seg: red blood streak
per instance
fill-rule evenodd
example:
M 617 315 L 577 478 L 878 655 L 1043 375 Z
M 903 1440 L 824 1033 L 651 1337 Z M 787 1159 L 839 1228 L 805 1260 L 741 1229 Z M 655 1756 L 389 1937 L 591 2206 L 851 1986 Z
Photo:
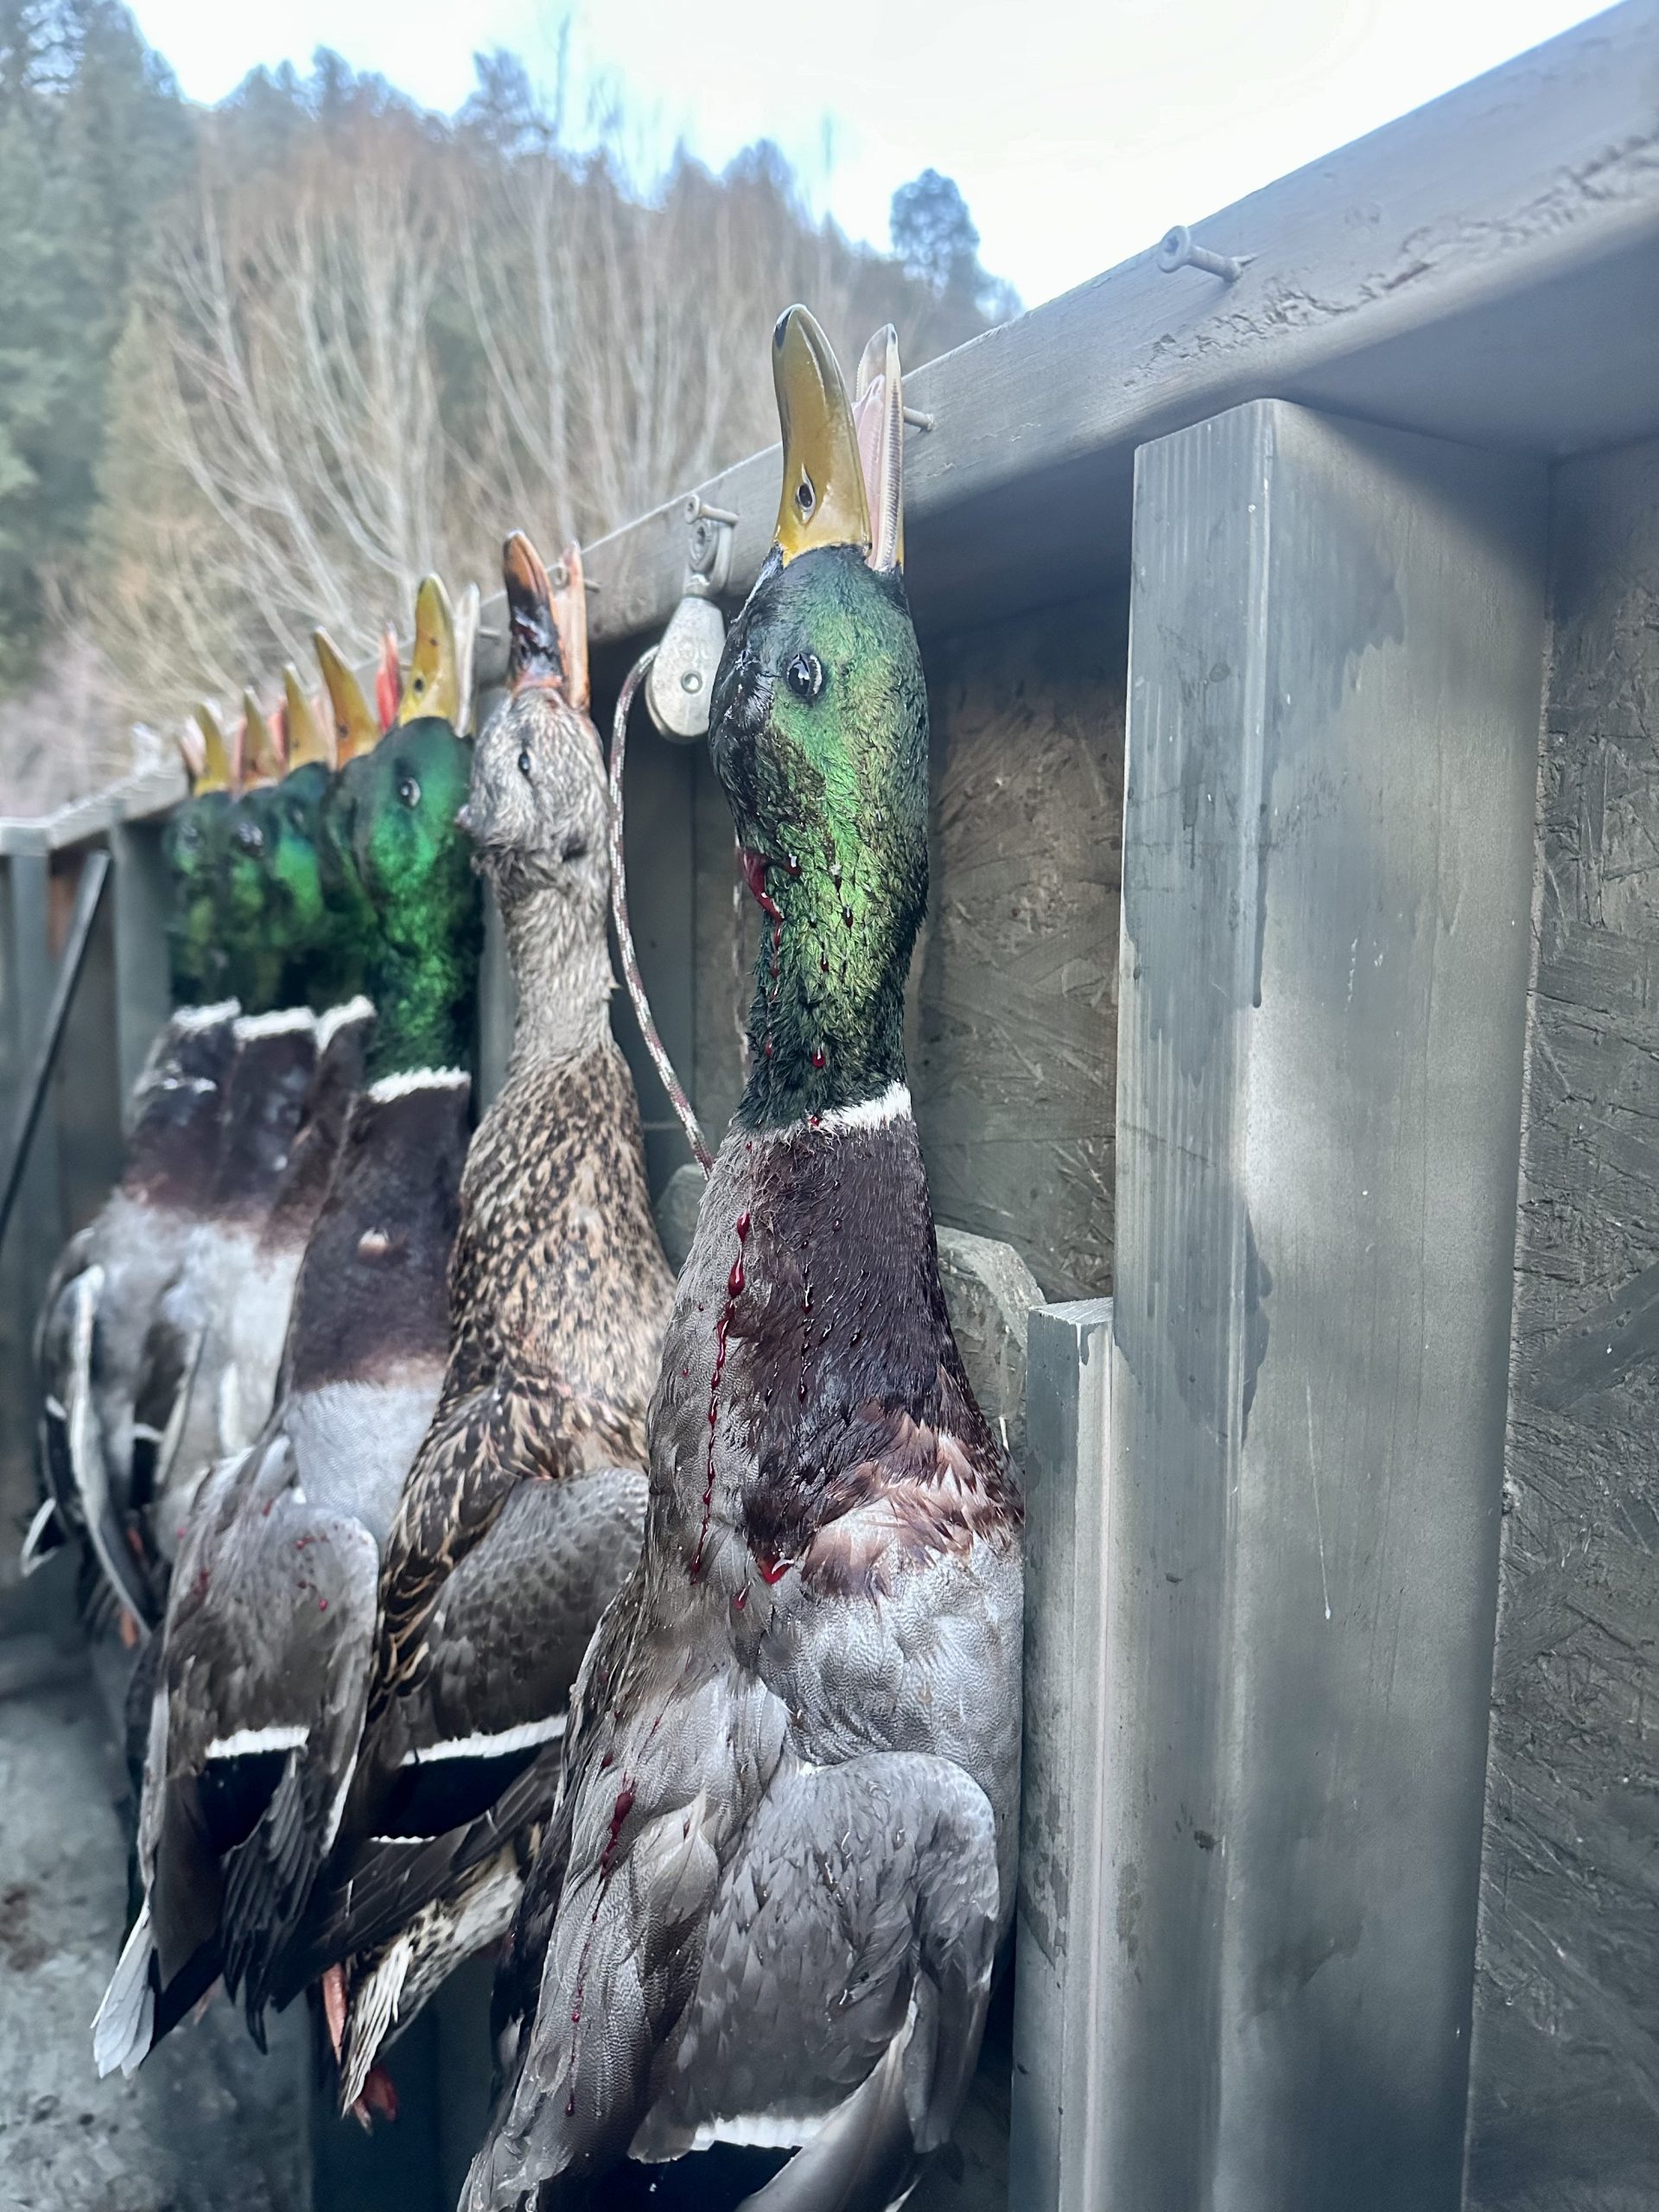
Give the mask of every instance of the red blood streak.
M 601 1877 L 608 1876 L 613 1859 L 619 1844 L 622 1830 L 635 1802 L 635 1791 L 625 1782 L 614 1802 L 608 1839 L 601 1859 Z
M 823 1049 L 820 1046 L 814 1049 L 810 1056 L 811 1066 L 817 1071 L 822 1071 L 826 1064 L 826 1056 Z
M 764 912 L 775 918 L 779 918 L 779 910 L 766 888 L 767 869 L 770 864 L 766 857 L 747 849 L 743 849 L 741 855 L 743 871 L 749 889 Z
M 761 1559 L 757 1563 L 762 1578 L 769 1586 L 775 1586 L 790 1569 L 793 1562 L 787 1560 L 783 1560 Z
M 728 1332 L 734 1308 L 745 1287 L 743 1247 L 750 1229 L 750 1216 L 746 1211 L 734 1224 L 741 1249 L 728 1275 L 726 1299 L 716 1325 L 715 1363 L 711 1377 L 708 1415 L 709 1435 L 700 1532 L 689 1577 L 694 1581 L 701 1578 L 716 1478 L 715 1467 L 720 1385 L 727 1357 Z

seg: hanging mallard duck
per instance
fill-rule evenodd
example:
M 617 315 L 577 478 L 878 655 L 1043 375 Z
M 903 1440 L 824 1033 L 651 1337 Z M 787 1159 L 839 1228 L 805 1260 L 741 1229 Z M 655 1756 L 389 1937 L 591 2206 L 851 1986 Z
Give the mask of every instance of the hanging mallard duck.
M 1013 1909 L 1020 1738 L 1022 1513 L 1016 1485 L 967 1385 L 940 1287 L 927 1186 L 904 1077 L 904 982 L 927 886 L 927 709 L 899 565 L 901 391 L 892 338 L 866 391 L 864 451 L 830 349 L 809 315 L 791 308 L 773 334 L 785 478 L 772 552 L 727 641 L 715 690 L 709 743 L 766 927 L 756 976 L 749 1085 L 715 1165 L 675 1303 L 650 1422 L 651 1508 L 641 1566 L 601 1624 L 574 1697 L 563 1791 L 520 1909 L 497 1993 L 510 2047 L 504 2091 L 463 2199 L 468 2212 L 576 2204 L 623 2161 L 674 2162 L 721 2143 L 766 2146 L 783 2171 L 751 2198 L 755 2212 L 884 2212 L 908 2195 L 923 2159 L 947 2138 L 978 2051 L 995 1948 Z M 690 2189 L 706 2212 L 728 2202 L 709 2177 Z
M 171 891 L 168 931 L 174 1007 L 133 1091 L 122 1176 L 100 1211 L 67 1246 L 49 1280 L 35 1344 L 41 1391 L 40 1466 L 43 1498 L 23 1541 L 22 1571 L 29 1574 L 73 1533 L 86 1536 L 96 1587 L 115 1600 L 130 1638 L 145 1632 L 156 1616 L 157 1595 L 132 1515 L 130 1486 L 135 1400 L 148 1326 L 209 1200 L 225 1090 L 234 1052 L 235 999 L 213 999 L 236 949 L 225 928 L 221 899 L 223 843 L 231 798 L 232 764 L 215 719 L 207 716 L 181 747 L 192 788 L 162 835 Z
M 280 906 L 288 941 L 306 945 L 309 957 L 289 981 L 317 1007 L 316 1064 L 303 1122 L 261 1226 L 252 1263 L 237 1280 L 227 1304 L 225 1342 L 226 1388 L 221 1389 L 215 1457 L 247 1447 L 270 1414 L 294 1288 L 314 1224 L 325 1197 L 353 1101 L 363 1084 L 375 1008 L 362 989 L 374 970 L 381 917 L 363 884 L 344 826 L 348 809 L 331 804 L 336 748 L 291 668 L 285 676 L 286 770 L 277 788 L 268 861 L 271 899 Z M 440 579 L 432 575 L 418 587 L 410 682 L 395 719 L 398 728 L 434 717 L 451 730 L 459 716 L 457 650 L 447 595 Z M 348 759 L 358 759 L 383 739 L 356 678 L 331 647 L 319 657 L 334 721 L 349 732 Z
M 448 1348 L 446 1280 L 468 1121 L 468 1057 L 481 929 L 476 888 L 455 816 L 465 798 L 470 751 L 445 720 L 419 715 L 346 763 L 326 803 L 328 833 L 349 858 L 378 918 L 372 983 L 376 1015 L 365 1072 L 300 1271 L 283 1351 L 278 1403 L 251 1451 L 209 1475 L 191 1513 L 171 1586 L 151 1714 L 137 1847 L 143 1901 L 93 2029 L 99 2070 L 132 2069 L 221 1972 L 235 1983 L 244 1959 L 223 1932 L 296 1911 L 338 1817 L 361 1722 L 380 1553 L 410 1463 L 435 1406 Z
M 577 549 L 567 549 L 558 592 L 527 538 L 512 537 L 504 561 L 511 632 L 507 696 L 478 741 L 464 823 L 500 907 L 518 1003 L 506 1077 L 468 1153 L 451 1292 L 451 1362 L 439 1411 L 416 1458 L 386 1553 L 367 1718 L 340 1835 L 307 1925 L 289 1954 L 249 1972 L 247 2001 L 285 2000 L 322 1969 L 345 2106 L 358 2101 L 384 2037 L 409 2021 L 456 1963 L 505 1932 L 518 1897 L 523 1858 L 554 1796 L 569 1688 L 597 1618 L 637 1560 L 645 1505 L 645 1421 L 674 1287 L 652 1217 L 639 1103 L 608 1020 L 613 978 L 607 939 L 608 810 L 604 766 L 588 707 L 585 596 Z
M 236 1052 L 226 1084 L 208 1197 L 181 1263 L 151 1316 L 136 1384 L 132 1501 L 145 1526 L 156 1575 L 165 1578 L 195 1484 L 217 1456 L 245 1447 L 267 1409 L 283 1318 L 264 1300 L 259 1243 L 292 1160 L 318 1070 L 318 1039 L 302 978 L 324 928 L 315 823 L 287 784 L 281 735 L 249 690 L 232 755 L 239 788 L 226 820 L 224 899 L 243 1011 L 234 1026 Z M 232 1353 L 232 1319 L 238 1297 L 256 1296 L 274 1325 L 269 1346 L 256 1337 L 250 1371 L 242 1373 Z

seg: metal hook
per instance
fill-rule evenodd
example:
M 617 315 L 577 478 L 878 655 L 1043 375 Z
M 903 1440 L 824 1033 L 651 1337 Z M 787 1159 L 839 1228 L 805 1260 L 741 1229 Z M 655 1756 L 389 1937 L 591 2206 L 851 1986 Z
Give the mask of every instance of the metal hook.
M 697 493 L 687 494 L 681 509 L 688 526 L 687 563 L 680 601 L 664 633 L 645 683 L 646 704 L 659 733 L 680 743 L 701 738 L 708 731 L 713 687 L 724 643 L 724 624 L 717 601 L 728 586 L 736 514 L 709 505 Z

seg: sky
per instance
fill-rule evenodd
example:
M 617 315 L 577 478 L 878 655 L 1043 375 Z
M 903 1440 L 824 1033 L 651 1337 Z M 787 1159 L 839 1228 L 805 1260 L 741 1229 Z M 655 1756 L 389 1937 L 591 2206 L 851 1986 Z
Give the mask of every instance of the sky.
M 264 0 L 251 9 L 213 0 L 136 0 L 138 22 L 194 99 L 217 100 L 255 66 L 291 60 L 303 71 L 318 44 L 328 43 L 357 69 L 378 71 L 426 106 L 449 111 L 467 95 L 474 50 L 506 46 L 550 85 L 566 35 L 579 115 L 620 94 L 641 161 L 657 166 L 678 140 L 714 167 L 759 137 L 772 137 L 793 161 L 812 204 L 853 236 L 886 245 L 892 192 L 929 165 L 956 177 L 982 234 L 981 261 L 1033 305 L 1153 245 L 1171 224 L 1200 218 L 1598 12 L 1573 0 L 870 0 L 842 14 L 758 0 Z

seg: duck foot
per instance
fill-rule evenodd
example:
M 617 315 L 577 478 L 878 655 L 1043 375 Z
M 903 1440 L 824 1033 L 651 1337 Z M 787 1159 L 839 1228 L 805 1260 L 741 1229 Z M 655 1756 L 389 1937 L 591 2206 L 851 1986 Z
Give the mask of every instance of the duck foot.
M 376 2120 L 395 2122 L 398 2115 L 398 2099 L 391 2076 L 385 2066 L 378 2063 L 371 2068 L 361 2093 L 351 2107 L 352 2114 L 366 2132 L 372 2132 Z

